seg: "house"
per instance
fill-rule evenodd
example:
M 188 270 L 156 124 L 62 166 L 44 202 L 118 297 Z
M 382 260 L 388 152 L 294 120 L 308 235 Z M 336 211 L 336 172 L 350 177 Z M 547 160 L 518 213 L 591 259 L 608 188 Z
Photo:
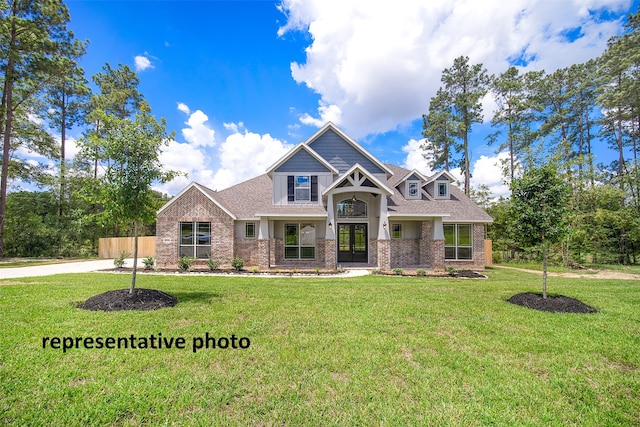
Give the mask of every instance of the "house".
M 243 258 L 246 265 L 263 269 L 280 267 L 334 269 L 338 266 L 364 266 L 383 269 L 402 268 L 443 269 L 447 266 L 485 268 L 484 226 L 493 220 L 454 184 L 454 178 L 446 171 L 428 177 L 416 171 L 382 163 L 332 123 L 328 123 L 305 142 L 300 143 L 261 175 L 220 191 L 215 191 L 193 182 L 158 211 L 156 228 L 157 264 L 162 267 L 175 267 L 181 255 L 204 259 L 210 256 L 225 263 L 235 256 Z

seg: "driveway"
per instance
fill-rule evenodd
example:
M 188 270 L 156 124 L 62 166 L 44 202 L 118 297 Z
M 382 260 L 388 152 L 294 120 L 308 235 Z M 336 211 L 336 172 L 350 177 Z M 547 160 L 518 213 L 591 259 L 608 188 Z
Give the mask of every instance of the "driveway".
M 57 274 L 72 273 L 84 273 L 107 269 L 114 268 L 113 259 L 107 259 L 103 260 L 98 260 L 74 262 L 36 266 L 19 267 L 11 268 L 0 268 L 0 280 L 27 277 L 45 276 Z M 132 266 L 133 259 L 127 259 L 125 266 Z M 138 259 L 138 265 L 143 268 L 142 259 Z

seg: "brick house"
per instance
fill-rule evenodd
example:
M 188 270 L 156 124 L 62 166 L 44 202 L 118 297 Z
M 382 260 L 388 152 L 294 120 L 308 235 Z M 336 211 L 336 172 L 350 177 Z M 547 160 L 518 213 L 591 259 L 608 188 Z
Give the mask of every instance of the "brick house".
M 401 268 L 443 269 L 447 266 L 485 268 L 484 225 L 493 219 L 453 184 L 454 178 L 445 171 L 428 177 L 416 171 L 382 163 L 334 125 L 329 122 L 310 138 L 298 145 L 261 175 L 220 191 L 215 191 L 193 182 L 158 211 L 156 228 L 157 264 L 162 267 L 176 267 L 179 256 L 189 256 L 205 260 L 208 256 L 227 264 L 234 255 L 243 258 L 246 266 L 255 266 L 261 269 L 281 267 L 334 269 L 338 266 L 363 266 L 382 269 Z

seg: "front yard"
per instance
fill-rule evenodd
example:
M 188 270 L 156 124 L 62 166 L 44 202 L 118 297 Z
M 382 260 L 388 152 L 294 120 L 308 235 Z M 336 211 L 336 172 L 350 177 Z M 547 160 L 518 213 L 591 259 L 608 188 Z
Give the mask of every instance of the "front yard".
M 550 278 L 548 291 L 574 297 L 600 310 L 594 314 L 549 314 L 509 304 L 505 300 L 517 293 L 540 290 L 540 276 L 509 270 L 487 270 L 488 280 L 379 276 L 311 279 L 140 275 L 137 286 L 157 289 L 179 298 L 177 307 L 145 312 L 89 312 L 75 307 L 95 294 L 128 286 L 130 276 L 99 273 L 15 279 L 0 288 L 0 425 L 393 425 L 638 425 L 640 419 L 640 281 L 595 280 Z M 121 347 L 107 348 L 107 338 L 122 338 Z M 162 343 L 163 348 L 150 348 L 151 335 Z M 174 346 L 180 337 L 184 340 L 184 348 Z

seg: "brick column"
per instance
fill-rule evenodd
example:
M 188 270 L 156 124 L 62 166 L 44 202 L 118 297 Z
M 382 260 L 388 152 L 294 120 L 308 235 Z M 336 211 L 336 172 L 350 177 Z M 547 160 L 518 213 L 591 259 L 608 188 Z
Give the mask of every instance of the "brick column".
M 445 270 L 445 244 L 444 246 L 445 241 L 439 239 L 432 241 L 432 268 L 435 270 Z
M 336 270 L 336 239 L 325 239 L 324 243 L 325 247 L 325 268 L 329 270 Z
M 258 239 L 258 246 L 257 250 L 258 250 L 257 258 L 258 262 L 258 268 L 262 270 L 268 270 L 270 266 L 270 245 L 268 239 Z
M 389 240 L 378 240 L 378 247 L 377 251 L 378 261 L 378 268 L 385 270 L 391 270 L 390 244 Z
M 427 268 L 431 268 L 432 266 L 431 241 L 432 242 L 432 221 L 421 221 L 421 233 L 419 245 L 419 265 Z

